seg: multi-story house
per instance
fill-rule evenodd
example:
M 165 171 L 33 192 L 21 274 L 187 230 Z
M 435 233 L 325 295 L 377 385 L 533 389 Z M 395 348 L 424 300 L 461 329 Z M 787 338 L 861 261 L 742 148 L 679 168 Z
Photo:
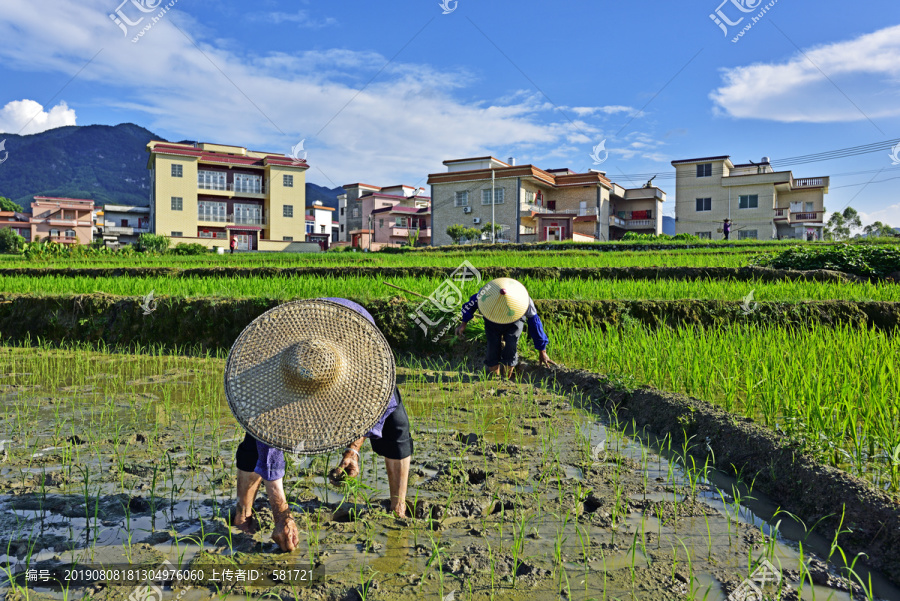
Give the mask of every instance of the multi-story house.
M 533 165 L 517 165 L 514 159 L 504 162 L 490 156 L 443 161 L 448 171 L 428 175 L 432 191 L 432 245 L 444 245 L 453 242 L 446 231 L 450 225 L 461 224 L 470 227 L 479 227 L 492 222 L 501 228 L 501 240 L 524 243 L 557 240 L 575 240 L 588 241 L 621 239 L 628 231 L 658 234 L 662 232 L 662 204 L 667 196 L 662 190 L 649 185 L 639 189 L 626 189 L 611 182 L 604 172 L 577 173 L 568 169 L 541 169 Z
M 732 239 L 784 239 L 821 240 L 824 223 L 824 195 L 828 193 L 830 178 L 826 176 L 795 179 L 791 171 L 774 171 L 767 157 L 759 163 L 733 164 L 728 156 L 720 156 L 672 161 L 676 171 L 676 233 L 686 233 L 709 239 L 723 239 L 723 223 L 726 218 L 732 221 Z
M 63 244 L 90 244 L 93 238 L 93 218 L 94 204 L 93 200 L 35 196 L 31 206 L 31 240 L 38 241 L 51 241 Z
M 0 211 L 0 229 L 10 228 L 17 234 L 25 239 L 26 243 L 32 240 L 31 234 L 32 232 L 30 220 L 31 215 L 25 212 L 9 211 Z
M 175 144 L 153 141 L 148 144 L 149 159 L 148 167 L 151 171 L 151 205 L 150 222 L 155 233 L 170 236 L 174 244 L 180 241 L 205 244 L 209 248 L 221 247 L 227 248 L 232 237 L 236 237 L 238 250 L 281 251 L 307 251 L 320 249 L 317 242 L 306 242 L 305 209 L 306 205 L 305 176 L 308 164 L 280 154 L 250 151 L 243 147 L 201 143 L 195 144 Z
M 105 205 L 102 210 L 97 212 L 96 219 L 96 237 L 103 239 L 108 244 L 135 244 L 141 234 L 150 232 L 150 208 L 121 205 Z
M 346 239 L 353 247 L 374 250 L 387 246 L 401 246 L 412 241 L 420 245 L 429 245 L 431 238 L 431 198 L 423 195 L 425 189 L 402 185 L 381 188 L 365 184 L 356 183 L 343 186 L 346 194 L 339 196 L 339 226 L 345 226 Z
M 332 230 L 334 209 L 323 205 L 321 201 L 317 200 L 310 206 L 306 207 L 306 237 L 308 241 L 317 243 L 322 250 L 326 250 L 331 246 L 333 233 Z

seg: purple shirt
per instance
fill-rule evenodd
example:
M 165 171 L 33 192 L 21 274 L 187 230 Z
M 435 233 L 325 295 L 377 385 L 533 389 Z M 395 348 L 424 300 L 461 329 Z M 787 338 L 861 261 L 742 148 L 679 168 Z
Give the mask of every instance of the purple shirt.
M 273 481 L 283 478 L 286 470 L 286 464 L 283 451 L 256 440 L 258 456 L 257 463 L 254 471 L 267 481 Z M 399 391 L 396 386 L 385 412 L 378 422 L 364 436 L 368 438 L 381 438 L 384 424 L 386 420 L 397 408 L 401 400 Z M 322 300 L 331 301 L 345 306 L 361 314 L 374 325 L 374 319 L 366 309 L 357 303 L 341 298 L 323 298 Z

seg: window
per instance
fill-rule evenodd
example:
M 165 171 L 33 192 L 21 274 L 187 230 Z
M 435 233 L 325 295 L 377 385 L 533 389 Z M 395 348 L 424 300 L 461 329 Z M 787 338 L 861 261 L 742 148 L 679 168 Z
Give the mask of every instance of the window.
M 805 212 L 814 212 L 814 203 L 812 202 L 806 202 L 805 205 Z
M 202 238 L 221 239 L 227 239 L 227 236 L 225 232 L 217 231 L 202 230 L 198 232 L 198 237 Z
M 704 232 L 696 232 L 696 236 L 701 239 L 711 239 L 712 237 L 712 233 L 708 231 Z
M 294 217 L 293 216 L 293 206 L 291 205 L 284 205 L 283 208 L 283 217 L 290 218 Z
M 712 177 L 712 163 L 707 163 L 705 164 L 698 164 L 696 169 L 697 177 Z
M 409 222 L 407 217 L 396 217 L 395 223 L 395 227 L 412 227 L 412 224 Z
M 359 213 L 359 208 L 354 208 L 352 212 L 352 216 L 353 218 L 357 218 L 360 216 Z
M 739 209 L 751 209 L 758 208 L 758 195 L 740 195 L 739 198 Z
M 179 178 L 183 177 L 183 166 L 180 164 L 171 164 L 171 176 Z
M 236 223 L 248 225 L 263 225 L 264 223 L 262 211 L 262 207 L 260 205 L 252 204 L 236 204 L 234 206 L 234 212 L 233 221 Z
M 283 241 L 287 241 L 289 242 L 293 241 L 293 237 L 288 236 L 284 236 L 283 239 Z
M 494 188 L 494 200 L 493 204 L 503 204 L 504 200 L 504 188 Z M 491 205 L 491 189 L 482 190 L 482 205 Z
M 241 193 L 253 193 L 257 194 L 262 193 L 262 180 L 261 176 L 245 174 L 234 174 L 234 191 Z
M 345 209 L 346 208 L 342 207 L 340 209 L 340 216 L 344 216 L 345 214 Z
M 699 212 L 711 211 L 711 198 L 696 198 L 696 211 Z
M 312 234 L 314 231 L 314 224 L 311 223 L 307 223 L 306 226 L 306 230 L 307 234 Z
M 202 221 L 223 222 L 227 222 L 227 203 L 220 201 L 198 201 L 198 220 Z
M 128 219 L 121 219 L 120 222 L 120 227 L 128 227 Z
M 60 235 L 60 230 L 56 229 L 50 229 L 49 235 L 52 237 L 59 237 Z
M 202 189 L 219 190 L 226 190 L 226 172 L 206 171 L 198 171 L 198 187 Z
M 320 225 L 320 233 L 325 233 L 326 231 L 326 225 Z
M 171 197 L 171 210 L 176 211 L 183 211 L 183 198 L 179 197 Z
M 384 219 L 379 219 L 379 228 L 383 228 L 384 226 Z
M 292 188 L 293 186 L 293 175 L 285 174 L 283 176 L 283 186 L 285 187 Z
M 455 207 L 464 207 L 468 206 L 469 202 L 468 191 L 459 191 L 455 193 Z
M 172 231 L 171 233 L 171 237 L 183 237 L 183 233 L 179 231 Z
M 738 230 L 738 239 L 758 239 L 758 230 Z
M 340 227 L 340 232 L 344 233 L 344 224 L 341 224 Z

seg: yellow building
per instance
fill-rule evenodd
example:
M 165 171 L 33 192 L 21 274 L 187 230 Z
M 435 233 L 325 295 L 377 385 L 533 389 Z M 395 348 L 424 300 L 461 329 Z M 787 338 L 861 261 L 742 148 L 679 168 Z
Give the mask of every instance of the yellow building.
M 200 243 L 210 248 L 228 248 L 232 237 L 236 238 L 239 251 L 318 251 L 320 245 L 306 241 L 305 210 L 306 206 L 305 173 L 309 164 L 281 154 L 250 151 L 242 147 L 203 143 L 185 144 L 151 141 L 147 147 L 150 156 L 147 167 L 151 170 L 151 208 L 150 221 L 156 234 L 171 236 L 173 245 L 181 242 Z
M 760 163 L 733 164 L 728 155 L 672 161 L 677 176 L 676 193 L 676 232 L 696 235 L 704 239 L 724 239 L 724 219 L 730 219 L 732 226 L 731 239 L 782 239 L 821 240 L 824 226 L 824 197 L 828 192 L 830 180 L 828 176 L 795 179 L 791 171 L 776 171 L 765 156 Z

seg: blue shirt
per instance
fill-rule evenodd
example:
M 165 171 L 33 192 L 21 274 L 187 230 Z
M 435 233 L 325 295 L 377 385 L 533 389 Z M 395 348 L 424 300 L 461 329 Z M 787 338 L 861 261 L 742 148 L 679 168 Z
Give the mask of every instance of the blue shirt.
M 256 440 L 258 456 L 257 462 L 254 472 L 258 474 L 266 481 L 273 481 L 283 478 L 286 470 L 286 464 L 283 451 Z M 368 438 L 381 438 L 384 424 L 387 418 L 396 410 L 401 400 L 399 391 L 396 387 L 385 412 L 378 422 L 364 436 Z M 331 301 L 345 306 L 361 314 L 374 325 L 374 319 L 366 309 L 357 303 L 341 298 L 324 298 L 323 300 Z
M 536 350 L 541 351 L 546 350 L 549 343 L 549 339 L 546 334 L 539 316 L 533 302 L 529 297 L 529 306 L 525 313 L 521 319 L 526 321 L 528 328 L 528 333 L 533 343 Z M 462 320 L 465 324 L 472 319 L 478 307 L 477 301 L 480 291 L 470 297 L 469 301 L 464 304 L 462 310 Z

